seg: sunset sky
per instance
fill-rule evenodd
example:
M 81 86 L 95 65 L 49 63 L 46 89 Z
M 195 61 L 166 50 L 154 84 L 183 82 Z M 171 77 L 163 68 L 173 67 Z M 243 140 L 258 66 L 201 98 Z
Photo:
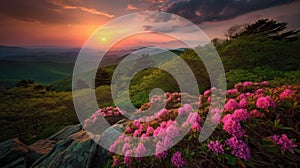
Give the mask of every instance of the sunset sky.
M 72 47 L 78 47 L 82 46 L 91 34 L 98 28 L 104 24 L 123 15 L 135 12 L 148 11 L 163 11 L 179 15 L 191 21 L 202 29 L 211 39 L 216 37 L 223 38 L 226 31 L 231 25 L 250 23 L 260 18 L 269 18 L 278 20 L 288 22 L 290 29 L 300 29 L 300 1 L 294 0 L 214 0 L 1 0 L 0 5 L 0 45 L 27 46 L 49 46 Z M 120 42 L 119 45 L 131 45 L 133 46 L 138 44 L 151 45 L 154 37 L 156 43 L 172 46 L 176 46 L 172 38 L 156 36 L 150 33 L 143 35 L 139 35 L 126 42 Z M 163 27 L 164 31 L 173 32 L 180 31 L 176 28 L 181 25 L 171 25 L 168 27 Z M 170 18 L 158 18 L 153 18 L 153 22 L 167 22 Z M 151 25 L 144 25 L 140 23 L 145 30 L 153 31 Z M 103 36 L 101 39 L 103 43 L 110 38 Z M 120 22 L 119 29 L 125 29 Z

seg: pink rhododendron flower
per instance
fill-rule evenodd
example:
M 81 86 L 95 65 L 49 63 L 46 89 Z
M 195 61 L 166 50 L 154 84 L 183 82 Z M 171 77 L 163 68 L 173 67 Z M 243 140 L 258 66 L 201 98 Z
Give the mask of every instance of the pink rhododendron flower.
M 239 122 L 234 120 L 233 118 L 232 120 L 232 115 L 228 114 L 226 115 L 225 115 L 221 121 L 224 123 L 223 128 L 223 130 L 230 134 L 231 135 L 239 138 L 243 136 L 244 136 L 245 132 L 242 128 Z
M 178 151 L 174 153 L 171 159 L 172 164 L 178 168 L 182 168 L 186 163 L 185 159 L 183 158 L 181 152 L 178 152 Z
M 200 117 L 198 113 L 194 112 L 189 113 L 189 116 L 188 116 L 186 121 L 190 123 L 191 124 L 195 123 L 193 122 L 197 122 L 201 123 L 203 121 L 201 117 Z
M 136 128 L 139 128 L 141 124 L 138 120 L 134 120 L 133 123 Z
M 271 107 L 275 108 L 276 107 L 276 103 L 270 96 L 266 96 L 266 98 L 269 102 Z
M 210 149 L 209 150 L 213 151 L 217 156 L 219 153 L 224 154 L 224 150 L 222 144 L 217 140 L 218 141 L 213 142 L 215 141 L 210 141 L 210 143 L 206 146 Z
M 165 128 L 166 128 L 167 124 L 164 120 L 160 125 L 160 127 Z
M 203 95 L 206 96 L 210 94 L 211 92 L 211 90 L 206 90 Z
M 160 137 L 165 137 L 167 134 L 166 129 L 162 128 L 159 130 L 159 132 L 157 136 Z
M 121 162 L 117 159 L 119 158 L 114 157 L 113 160 L 113 166 L 117 167 L 120 163 Z
M 256 90 L 255 93 L 256 95 L 260 95 L 263 94 L 264 90 L 263 92 L 263 89 L 259 88 L 261 89 Z
M 125 143 L 123 146 L 122 151 L 125 155 L 126 151 L 129 151 L 127 150 L 131 149 L 131 144 L 129 143 Z
M 118 138 L 118 140 L 122 140 L 127 136 L 125 134 L 121 134 Z
M 243 85 L 245 87 L 253 85 L 253 83 L 251 82 L 244 82 Z
M 157 137 L 160 131 L 161 127 L 159 127 L 155 129 L 153 133 L 153 136 L 156 137 Z
M 273 142 L 278 145 L 284 150 L 282 151 L 288 150 L 292 153 L 294 153 L 294 148 L 298 146 L 295 144 L 294 143 L 294 142 L 287 137 L 286 134 L 282 134 L 281 136 L 278 135 L 274 135 L 270 137 Z
M 282 93 L 281 91 L 279 98 L 280 96 L 280 100 L 283 100 L 292 96 L 293 95 L 293 91 L 289 89 L 285 89 Z
M 179 134 L 179 132 L 178 127 L 174 126 L 175 125 L 170 125 L 166 130 L 168 136 L 174 138 L 178 136 Z
M 217 108 L 215 108 L 210 111 L 212 114 L 221 114 L 222 112 L 222 110 Z
M 247 160 L 250 158 L 251 154 L 250 150 L 246 143 L 244 141 L 240 140 L 235 137 L 231 137 L 231 138 L 226 140 L 226 144 L 231 148 L 231 154 L 237 157 L 238 158 L 242 159 Z
M 168 127 L 173 124 L 173 119 L 172 121 L 171 119 L 167 121 L 166 127 Z
M 178 109 L 178 115 L 182 115 L 187 114 L 185 110 L 181 107 L 179 108 Z
M 236 98 L 239 99 L 240 99 L 240 100 L 248 97 L 243 93 L 241 94 Z
M 159 118 L 164 115 L 168 113 L 168 110 L 164 108 L 165 109 L 160 110 L 157 116 Z
M 158 141 L 156 144 L 156 154 L 159 154 L 165 152 L 163 151 L 167 151 L 167 147 L 163 145 L 165 144 L 161 141 Z
M 157 153 L 156 152 L 155 157 L 159 159 L 163 159 L 167 157 L 168 153 L 167 151 L 163 151 L 165 152 Z
M 128 126 L 125 131 L 125 133 L 131 133 L 132 132 L 132 128 L 129 126 Z
M 138 137 L 141 133 L 141 131 L 139 130 L 135 130 L 133 134 L 133 137 Z
M 258 108 L 265 109 L 269 107 L 271 107 L 275 108 L 276 106 L 275 102 L 272 100 L 270 96 L 265 96 L 267 97 L 259 97 L 256 102 L 256 107 Z
M 110 146 L 109 150 L 111 153 L 115 152 L 116 149 L 118 145 L 118 141 L 116 141 Z
M 98 117 L 96 113 L 94 113 L 93 115 L 92 113 L 91 119 L 92 117 L 92 121 L 94 124 L 97 120 L 97 116 Z
M 192 112 L 192 107 L 188 104 L 184 104 L 182 108 L 181 106 L 178 110 L 178 115 L 183 115 L 188 114 L 191 110 Z
M 234 87 L 234 88 L 238 89 L 238 87 L 242 86 L 242 83 L 237 83 L 239 84 L 235 84 Z
M 257 118 L 261 116 L 261 114 L 257 109 L 253 109 L 255 110 L 250 111 L 250 117 L 253 118 Z
M 140 125 L 138 128 L 138 129 L 141 133 L 144 128 L 144 126 L 145 125 L 141 124 Z
M 185 112 L 189 112 L 192 111 L 192 106 L 188 104 L 184 104 L 183 107 L 183 108 Z
M 131 137 L 129 136 L 128 136 L 124 138 L 124 142 L 127 143 L 131 141 Z
M 232 115 L 231 114 L 232 119 L 238 122 L 242 121 L 246 121 L 246 120 L 249 116 L 249 115 L 246 109 L 237 109 L 237 111 L 236 109 Z
M 227 90 L 226 93 L 228 95 L 240 93 L 239 92 L 237 89 L 230 89 L 232 90 Z
M 87 127 L 87 125 L 89 121 L 89 119 L 87 119 L 85 120 L 83 125 L 85 125 L 82 127 Z
M 164 137 L 163 138 L 163 142 L 162 140 L 163 145 L 165 148 L 169 148 L 173 146 L 174 145 L 173 138 L 174 137 L 166 136 Z
M 239 102 L 239 107 L 242 108 L 246 108 L 248 104 L 247 100 L 248 99 L 244 98 Z
M 245 97 L 249 97 L 253 95 L 252 93 L 248 92 L 244 94 L 247 96 Z
M 224 109 L 228 111 L 229 111 L 237 109 L 239 107 L 239 103 L 234 99 L 231 99 L 225 104 Z
M 228 121 L 227 120 L 231 119 L 231 114 L 227 114 L 220 120 L 224 123 Z
M 132 163 L 132 160 L 133 162 L 132 157 L 129 157 L 132 155 L 132 151 L 131 150 L 127 150 L 129 151 L 126 151 L 124 159 L 124 163 L 127 167 L 128 166 Z
M 136 149 L 136 157 L 143 157 L 146 153 L 147 151 L 143 143 L 139 143 Z
M 262 81 L 264 82 L 260 83 L 266 86 L 270 85 L 268 84 L 270 83 L 266 81 Z
M 217 124 L 219 124 L 221 116 L 219 113 L 215 113 L 212 117 L 211 119 L 212 123 Z
M 209 96 L 207 100 L 208 103 L 212 102 L 211 101 L 211 96 Z
M 152 127 L 148 127 L 146 133 L 148 135 L 149 135 L 153 134 L 154 130 L 154 128 Z
M 200 126 L 198 122 L 194 122 L 191 128 L 192 131 L 201 131 L 202 127 Z

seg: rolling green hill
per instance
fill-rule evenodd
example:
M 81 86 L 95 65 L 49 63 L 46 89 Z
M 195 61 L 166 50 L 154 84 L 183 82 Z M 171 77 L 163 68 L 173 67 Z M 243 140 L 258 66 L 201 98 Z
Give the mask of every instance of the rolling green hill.
M 31 62 L 11 61 L 1 60 L 0 63 L 0 72 L 1 70 L 0 79 L 0 83 L 3 82 L 8 81 L 12 82 L 17 81 L 23 79 L 32 79 L 36 81 L 38 83 L 44 84 L 48 84 L 56 80 L 64 78 L 72 74 L 74 64 L 72 63 L 67 63 L 45 62 Z

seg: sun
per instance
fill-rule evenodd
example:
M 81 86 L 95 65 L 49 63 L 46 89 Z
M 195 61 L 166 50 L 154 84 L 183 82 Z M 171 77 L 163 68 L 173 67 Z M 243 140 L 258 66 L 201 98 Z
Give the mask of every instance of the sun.
M 106 42 L 107 38 L 106 40 L 106 37 L 102 37 L 101 40 L 102 42 Z

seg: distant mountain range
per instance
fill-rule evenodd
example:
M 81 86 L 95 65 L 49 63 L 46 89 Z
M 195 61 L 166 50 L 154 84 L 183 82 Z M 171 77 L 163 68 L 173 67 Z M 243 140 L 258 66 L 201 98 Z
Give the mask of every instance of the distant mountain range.
M 63 79 L 72 75 L 73 69 L 78 55 L 80 51 L 80 48 L 58 48 L 52 47 L 46 48 L 33 48 L 10 46 L 0 46 L 0 87 L 10 87 L 14 86 L 17 81 L 24 79 L 30 79 L 34 80 L 38 83 L 45 84 L 49 84 L 54 81 Z M 156 49 L 152 50 L 144 47 L 134 48 L 118 50 L 112 50 L 108 51 L 102 59 L 100 66 L 105 66 L 118 63 L 129 54 L 132 53 L 138 54 L 143 53 L 148 53 L 157 54 Z M 94 53 L 90 57 L 86 56 L 87 61 L 82 63 L 84 66 L 88 67 L 88 66 L 96 63 L 97 57 L 94 56 L 102 51 L 90 50 Z M 184 49 L 178 49 L 179 52 Z

